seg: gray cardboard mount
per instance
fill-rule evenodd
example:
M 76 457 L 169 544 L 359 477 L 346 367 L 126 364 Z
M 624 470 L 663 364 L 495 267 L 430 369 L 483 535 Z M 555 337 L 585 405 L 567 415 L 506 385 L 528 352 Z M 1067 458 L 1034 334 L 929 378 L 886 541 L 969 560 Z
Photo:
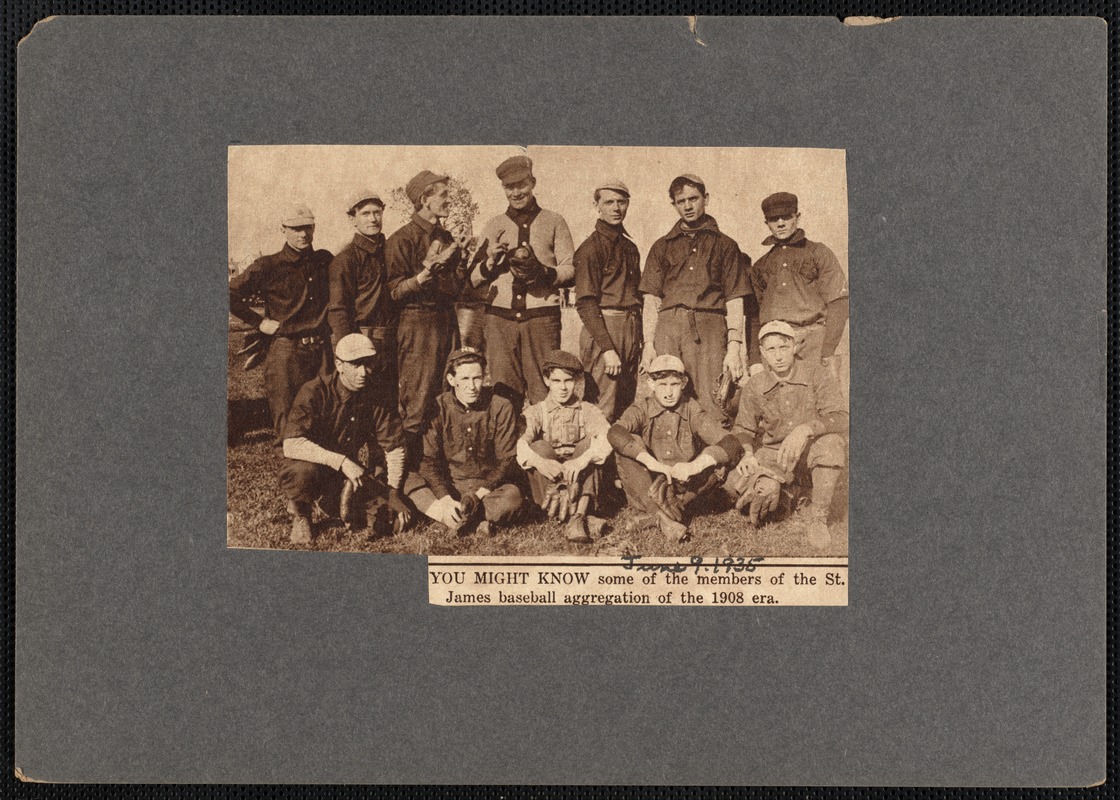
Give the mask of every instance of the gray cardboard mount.
M 831 19 L 699 19 L 695 36 L 684 18 L 120 18 L 52 18 L 21 42 L 18 57 L 18 230 L 16 766 L 27 778 L 51 781 L 726 784 L 1089 785 L 1105 776 L 1106 24 L 1096 19 L 906 19 L 864 28 Z M 851 237 L 851 588 L 848 608 L 443 608 L 427 605 L 424 558 L 227 550 L 226 545 L 226 147 L 231 143 L 585 144 L 821 147 L 847 150 Z

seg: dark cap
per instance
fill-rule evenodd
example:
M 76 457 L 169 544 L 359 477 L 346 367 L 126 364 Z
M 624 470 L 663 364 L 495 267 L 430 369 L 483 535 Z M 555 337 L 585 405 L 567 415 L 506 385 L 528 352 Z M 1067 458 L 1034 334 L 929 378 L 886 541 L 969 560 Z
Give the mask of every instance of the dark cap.
M 450 375 L 460 364 L 469 363 L 480 363 L 485 371 L 486 360 L 483 354 L 478 350 L 472 347 L 463 347 L 452 352 L 448 359 L 445 371 L 445 375 Z
M 497 167 L 496 174 L 503 185 L 516 184 L 532 176 L 532 160 L 526 156 L 521 155 L 508 158 Z
M 783 216 L 798 213 L 798 198 L 793 194 L 786 192 L 779 192 L 770 195 L 763 200 L 761 205 L 764 217 L 769 218 L 779 216 Z
M 448 176 L 434 173 L 428 170 L 423 170 L 411 179 L 407 184 L 405 188 L 405 193 L 409 200 L 414 205 L 418 203 L 424 192 L 429 186 L 436 183 L 445 182 L 449 180 Z
M 557 349 L 550 352 L 544 361 L 542 367 L 542 373 L 546 378 L 552 368 L 559 368 L 568 371 L 578 376 L 583 373 L 583 365 L 578 357 L 564 350 Z

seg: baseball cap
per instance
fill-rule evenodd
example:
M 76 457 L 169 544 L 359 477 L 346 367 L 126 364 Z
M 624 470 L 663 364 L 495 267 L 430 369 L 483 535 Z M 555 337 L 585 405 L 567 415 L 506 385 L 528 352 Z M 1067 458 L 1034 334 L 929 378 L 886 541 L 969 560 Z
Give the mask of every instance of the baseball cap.
M 350 193 L 346 200 L 345 211 L 348 213 L 352 211 L 358 206 L 368 201 L 374 201 L 384 209 L 385 204 L 380 195 L 376 190 L 365 188 Z
M 306 205 L 296 204 L 285 209 L 281 217 L 281 224 L 286 227 L 300 227 L 314 224 L 315 220 L 311 211 Z
M 518 183 L 532 176 L 532 161 L 528 156 L 519 155 L 508 158 L 497 167 L 496 174 L 503 185 Z
M 768 196 L 762 201 L 761 205 L 763 213 L 766 218 L 785 215 L 796 214 L 798 210 L 798 198 L 794 194 L 786 192 L 778 192 Z
M 486 364 L 486 360 L 484 355 L 478 350 L 472 347 L 465 346 L 452 352 L 448 359 L 445 374 L 450 375 L 459 364 L 464 363 L 480 363 L 485 370 Z
M 557 349 L 550 352 L 545 359 L 542 366 L 542 374 L 547 375 L 550 370 L 554 368 L 558 368 L 572 372 L 578 375 L 583 373 L 583 365 L 578 357 L 564 350 Z
M 759 332 L 759 341 L 761 342 L 767 335 L 774 334 L 778 334 L 793 339 L 795 338 L 794 330 L 790 324 L 784 321 L 778 320 L 774 320 L 763 325 Z
M 614 191 L 629 197 L 631 192 L 626 185 L 620 180 L 616 178 L 605 178 L 597 184 L 595 191 L 606 190 Z
M 678 357 L 670 355 L 660 355 L 653 359 L 649 366 L 647 371 L 650 375 L 654 375 L 664 372 L 671 372 L 678 373 L 682 375 L 686 374 L 684 364 Z
M 428 170 L 424 170 L 410 179 L 405 188 L 405 193 L 409 200 L 415 205 L 420 199 L 425 189 L 434 183 L 445 182 L 449 180 L 448 176 L 434 173 Z
M 335 348 L 335 354 L 338 359 L 348 362 L 352 362 L 376 356 L 377 352 L 369 338 L 361 333 L 351 333 L 341 338 Z

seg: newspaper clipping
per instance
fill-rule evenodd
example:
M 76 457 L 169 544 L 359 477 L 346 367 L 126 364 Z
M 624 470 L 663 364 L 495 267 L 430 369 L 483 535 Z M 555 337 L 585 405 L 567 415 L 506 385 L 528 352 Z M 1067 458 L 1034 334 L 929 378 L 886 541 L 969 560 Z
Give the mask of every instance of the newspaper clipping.
M 253 145 L 229 147 L 228 546 L 242 548 L 428 555 L 428 600 L 435 605 L 626 605 L 665 606 L 846 605 L 848 577 L 848 227 L 845 152 L 819 149 L 523 146 Z

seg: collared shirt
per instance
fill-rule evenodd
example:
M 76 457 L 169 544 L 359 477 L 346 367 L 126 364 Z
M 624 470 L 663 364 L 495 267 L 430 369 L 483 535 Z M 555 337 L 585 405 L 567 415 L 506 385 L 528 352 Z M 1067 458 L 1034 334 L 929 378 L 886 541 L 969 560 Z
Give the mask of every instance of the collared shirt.
M 721 232 L 714 218 L 705 214 L 696 227 L 686 228 L 680 219 L 667 234 L 656 241 L 650 250 L 638 289 L 643 293 L 661 297 L 661 310 L 679 307 L 707 311 L 726 312 L 726 301 L 751 294 L 749 275 L 749 258 L 741 253 L 735 241 Z
M 526 407 L 523 413 L 527 427 L 518 443 L 518 460 L 522 467 L 527 467 L 525 447 L 542 439 L 550 445 L 559 457 L 565 459 L 570 458 L 579 444 L 590 438 L 591 463 L 602 464 L 611 451 L 610 445 L 606 438 L 610 426 L 602 412 L 597 406 L 578 399 L 573 395 L 573 401 L 563 405 L 557 402 L 550 396 L 541 402 Z
M 605 308 L 638 310 L 642 303 L 637 289 L 641 277 L 639 251 L 622 225 L 611 225 L 600 219 L 596 223 L 594 230 L 574 253 L 576 306 L 580 317 L 592 337 L 603 351 L 615 349 L 600 311 Z
M 828 433 L 842 433 L 847 430 L 848 412 L 838 382 L 826 367 L 796 360 L 790 374 L 781 380 L 767 367 L 751 378 L 741 392 L 739 409 L 731 432 L 747 447 L 752 447 L 759 436 L 763 445 L 773 445 L 782 442 L 796 426 L 808 423 L 816 437 Z
M 291 337 L 307 336 L 324 333 L 329 290 L 328 267 L 332 257 L 329 251 L 309 248 L 298 252 L 286 244 L 280 252 L 258 258 L 243 272 L 229 281 L 230 313 L 257 328 L 264 319 L 250 307 L 250 298 L 256 295 L 263 299 L 266 317 L 281 323 L 276 334 Z
M 339 453 L 356 462 L 360 449 L 367 443 L 386 452 L 403 447 L 402 423 L 394 403 L 377 392 L 375 385 L 369 384 L 360 392 L 352 392 L 342 385 L 338 373 L 333 373 L 330 377 L 318 376 L 301 387 L 288 414 L 283 439 L 304 438 L 330 451 Z
M 484 227 L 481 236 L 491 250 L 499 241 L 512 251 L 520 244 L 528 243 L 537 259 L 546 269 L 555 271 L 555 276 L 549 275 L 549 279 L 530 286 L 517 279 L 507 270 L 496 277 L 491 284 L 478 287 L 476 294 L 496 308 L 515 312 L 532 312 L 539 309 L 558 310 L 560 303 L 559 287 L 571 284 L 574 274 L 573 260 L 574 244 L 567 223 L 560 214 L 539 207 L 534 200 L 526 209 L 519 210 L 510 208 L 488 221 Z
M 718 420 L 706 412 L 698 402 L 691 398 L 683 400 L 673 409 L 665 409 L 655 396 L 650 395 L 630 406 L 611 428 L 608 435 L 611 445 L 624 456 L 635 459 L 644 450 L 662 463 L 668 465 L 691 461 L 706 449 L 720 463 L 726 463 L 731 456 L 719 445 L 728 435 Z
M 751 270 L 751 280 L 760 305 L 760 324 L 780 320 L 799 325 L 809 324 L 823 317 L 828 303 L 848 295 L 847 280 L 836 257 L 826 245 L 808 240 L 800 228 L 784 243 L 772 236 L 766 238 L 762 244 L 771 246 L 771 250 L 761 257 Z
M 358 332 L 361 327 L 394 327 L 396 323 L 396 310 L 392 303 L 386 283 L 385 236 L 379 233 L 372 237 L 357 232 L 352 241 L 335 256 L 330 265 L 330 299 L 327 313 L 334 343 L 348 334 Z
M 414 212 L 411 220 L 390 236 L 386 242 L 386 264 L 387 282 L 392 298 L 402 306 L 416 306 L 450 308 L 464 286 L 464 277 L 456 269 L 462 260 L 459 255 L 452 258 L 442 271 L 421 287 L 414 277 L 421 271 L 431 242 L 437 240 L 446 245 L 454 243 L 451 234 L 437 222 L 430 222 Z
M 506 399 L 496 396 L 488 388 L 483 390 L 478 401 L 470 407 L 462 405 L 451 391 L 442 393 L 436 401 L 436 413 L 424 434 L 423 459 L 418 472 L 438 498 L 450 494 L 455 482 L 467 480 L 481 480 L 485 488 L 492 490 L 508 480 L 515 462 L 517 433 L 515 415 L 512 404 Z

